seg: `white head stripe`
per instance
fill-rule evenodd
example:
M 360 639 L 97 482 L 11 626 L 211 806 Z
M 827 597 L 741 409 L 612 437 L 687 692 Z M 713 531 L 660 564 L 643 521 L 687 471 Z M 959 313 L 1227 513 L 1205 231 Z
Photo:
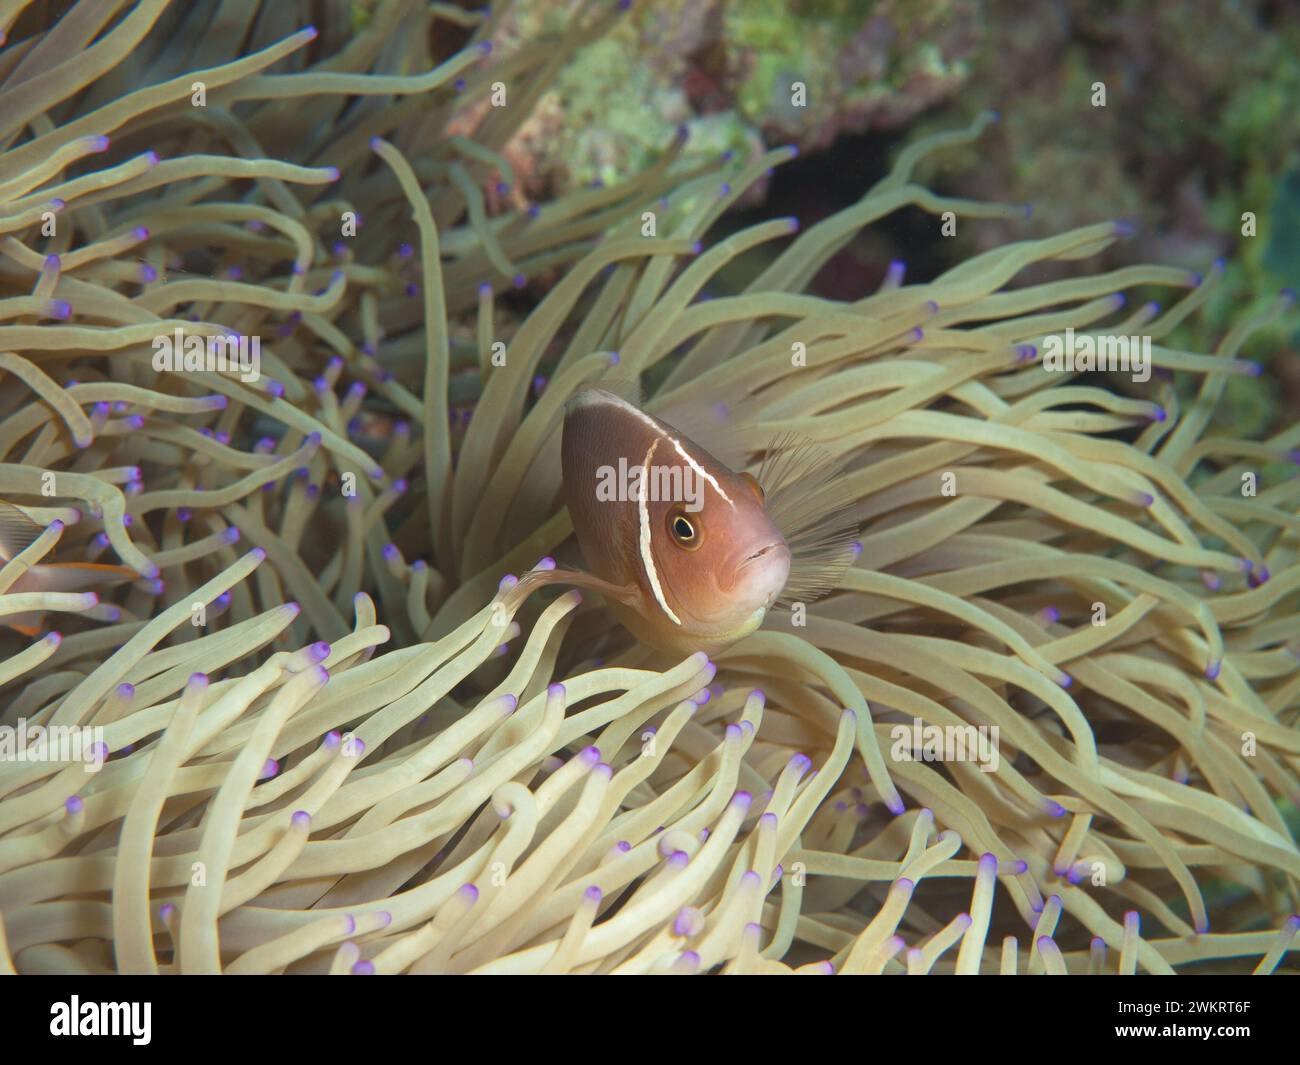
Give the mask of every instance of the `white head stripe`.
M 651 531 L 649 513 L 647 502 L 650 463 L 659 442 L 656 438 L 651 445 L 641 465 L 642 475 L 638 503 L 640 526 L 639 545 L 642 562 L 652 591 L 658 603 L 668 618 L 675 624 L 680 626 L 681 622 L 666 602 L 654 563 L 651 548 Z
M 689 455 L 678 441 L 670 436 L 669 438 L 678 454 L 682 456 L 694 471 L 708 481 L 728 504 L 735 508 L 734 502 L 730 499 L 714 477 L 706 471 Z
M 618 397 L 610 394 L 610 400 L 634 415 L 648 426 L 666 437 L 672 444 L 676 451 L 698 475 L 704 478 L 734 510 L 735 504 L 721 487 L 717 480 L 699 465 L 686 451 L 677 439 L 665 431 L 663 425 L 634 406 Z

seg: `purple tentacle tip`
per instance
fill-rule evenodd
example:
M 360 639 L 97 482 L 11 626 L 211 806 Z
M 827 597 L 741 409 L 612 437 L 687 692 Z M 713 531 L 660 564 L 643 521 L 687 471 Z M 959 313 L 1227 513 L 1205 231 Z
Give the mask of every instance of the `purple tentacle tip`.
M 1209 663 L 1205 670 L 1205 674 L 1206 678 L 1212 681 L 1217 679 L 1221 673 L 1222 665 L 1222 660 L 1217 660 Z
M 65 800 L 65 809 L 70 816 L 81 812 L 84 808 L 84 801 L 78 796 L 74 795 Z

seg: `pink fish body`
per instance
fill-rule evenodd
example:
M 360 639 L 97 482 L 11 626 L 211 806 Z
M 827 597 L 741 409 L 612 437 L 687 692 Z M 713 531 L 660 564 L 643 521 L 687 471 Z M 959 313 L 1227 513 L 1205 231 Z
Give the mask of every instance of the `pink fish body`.
M 609 392 L 587 388 L 566 404 L 562 449 L 564 495 L 578 543 L 593 576 L 610 587 L 603 590 L 616 617 L 643 642 L 674 652 L 717 651 L 756 630 L 785 586 L 792 566 L 789 545 L 764 508 L 764 493 L 752 476 L 736 473 L 679 431 Z

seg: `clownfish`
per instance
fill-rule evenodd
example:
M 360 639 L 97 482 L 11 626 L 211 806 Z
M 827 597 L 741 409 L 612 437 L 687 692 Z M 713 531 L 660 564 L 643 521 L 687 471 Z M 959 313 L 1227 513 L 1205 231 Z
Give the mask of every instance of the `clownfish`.
M 102 585 L 140 580 L 140 574 L 128 566 L 95 563 L 72 562 L 68 563 L 44 563 L 33 565 L 6 590 L 5 594 L 34 593 L 78 593 Z M 9 503 L 0 502 L 0 561 L 7 563 L 28 546 L 46 530 L 23 511 Z M 44 611 L 25 611 L 1 616 L 0 624 L 32 637 L 40 634 Z
M 846 519 L 844 495 L 823 491 L 834 470 L 821 454 L 803 445 L 772 448 L 757 476 L 733 470 L 680 431 L 609 391 L 588 387 L 571 398 L 565 406 L 561 440 L 562 492 L 588 572 L 568 570 L 530 571 L 521 588 L 564 581 L 601 592 L 618 620 L 642 642 L 670 652 L 718 651 L 757 630 L 776 602 L 813 599 L 833 587 L 851 559 L 856 526 Z M 822 505 L 809 506 L 809 497 L 821 493 Z

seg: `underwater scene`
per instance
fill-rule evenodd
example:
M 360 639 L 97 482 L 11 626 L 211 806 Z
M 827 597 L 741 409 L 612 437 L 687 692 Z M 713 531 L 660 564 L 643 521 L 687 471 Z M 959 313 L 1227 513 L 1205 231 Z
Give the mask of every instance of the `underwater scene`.
M 1283 0 L 1015 4 L 992 0 L 507 0 L 486 6 L 422 0 L 18 0 L 0 3 L 0 972 L 62 976 L 188 974 L 1300 975 L 1300 16 Z M 74 998 L 50 1034 L 150 1037 Z

